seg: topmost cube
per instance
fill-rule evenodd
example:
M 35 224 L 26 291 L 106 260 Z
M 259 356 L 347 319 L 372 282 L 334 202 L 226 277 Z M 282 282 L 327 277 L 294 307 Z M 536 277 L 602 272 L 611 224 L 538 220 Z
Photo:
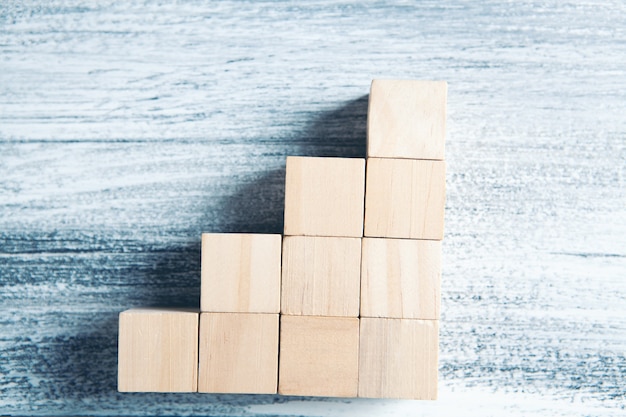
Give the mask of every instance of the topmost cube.
M 384 80 L 373 80 L 369 98 L 367 142 L 367 157 L 414 159 L 444 160 L 445 148 L 447 85 L 446 81 Z

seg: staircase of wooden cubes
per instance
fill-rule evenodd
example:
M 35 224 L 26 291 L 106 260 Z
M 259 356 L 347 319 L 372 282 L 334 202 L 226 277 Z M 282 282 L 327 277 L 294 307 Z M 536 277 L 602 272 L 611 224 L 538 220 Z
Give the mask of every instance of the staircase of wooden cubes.
M 374 80 L 371 87 L 368 115 L 367 159 L 343 158 L 287 157 L 284 236 L 261 234 L 202 234 L 201 310 L 133 309 L 120 314 L 118 389 L 124 392 L 258 393 L 308 396 L 436 399 L 438 374 L 438 327 L 440 312 L 441 242 L 443 235 L 445 195 L 445 169 L 444 154 L 447 85 L 443 81 Z

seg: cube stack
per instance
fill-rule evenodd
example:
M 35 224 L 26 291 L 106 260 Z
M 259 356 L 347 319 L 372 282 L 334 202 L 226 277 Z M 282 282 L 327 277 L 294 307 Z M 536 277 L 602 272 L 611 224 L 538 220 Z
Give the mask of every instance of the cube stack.
M 200 311 L 130 310 L 120 314 L 119 391 L 258 393 L 310 396 L 435 399 L 437 394 L 438 326 L 440 307 L 441 249 L 445 198 L 445 114 L 447 87 L 445 82 L 374 80 L 369 100 L 367 159 L 347 158 L 287 157 L 284 235 L 203 233 Z
M 371 87 L 368 116 L 367 166 L 364 231 L 361 275 L 359 397 L 436 399 L 438 373 L 438 324 L 440 309 L 441 245 L 443 235 L 445 195 L 445 164 L 444 160 L 447 83 L 428 81 L 374 80 Z
M 282 277 L 279 393 L 286 395 L 355 397 L 358 391 L 359 299 L 361 256 L 361 240 L 363 233 L 365 178 L 365 159 L 288 157 L 286 173 L 285 216 Z
M 280 299 L 281 235 L 249 234 L 202 234 L 201 295 L 198 388 L 198 392 L 227 393 L 276 393 L 278 362 L 278 338 Z

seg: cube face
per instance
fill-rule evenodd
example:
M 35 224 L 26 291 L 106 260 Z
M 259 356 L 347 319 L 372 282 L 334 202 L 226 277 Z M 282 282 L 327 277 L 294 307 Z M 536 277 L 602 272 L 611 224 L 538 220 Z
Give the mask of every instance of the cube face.
M 397 239 L 364 238 L 362 244 L 361 295 L 360 313 L 361 317 L 409 318 L 435 320 L 439 318 L 440 310 L 441 250 L 441 241 Z
M 278 364 L 279 314 L 221 313 L 202 313 L 200 320 L 200 347 L 198 391 L 214 393 L 254 393 L 275 394 L 277 390 Z
M 447 83 L 442 81 L 388 80 L 373 80 L 371 88 L 369 101 L 368 120 L 368 138 L 367 153 L 369 157 L 443 160 L 445 151 Z
M 119 335 L 118 388 L 119 392 L 197 392 L 198 336 L 198 313 L 194 312 L 153 309 L 135 309 L 120 313 Z
M 355 238 L 294 236 L 286 236 L 283 241 L 283 266 L 281 304 L 281 313 L 291 315 L 347 316 L 358 317 L 359 311 L 360 266 L 361 262 L 361 239 Z
M 438 367 L 438 320 L 416 320 L 369 318 L 361 318 L 360 328 L 359 390 L 358 397 L 433 400 L 437 399 Z
M 358 379 L 359 319 L 355 318 L 288 316 L 282 315 L 281 319 L 280 340 L 279 393 L 285 395 L 323 396 L 340 397 L 355 397 L 357 393 Z
M 281 235 L 253 234 L 212 234 L 204 233 L 202 237 L 201 294 L 201 311 L 214 312 L 277 313 L 280 309 L 281 240 Z
M 288 157 L 286 175 L 284 235 L 361 237 L 363 232 L 363 206 L 365 183 L 365 159 L 341 158 Z
M 445 199 L 445 162 L 441 161 L 387 159 L 369 158 L 367 168 L 367 186 L 365 204 L 365 219 L 364 234 L 368 237 L 380 237 L 441 240 L 443 238 Z

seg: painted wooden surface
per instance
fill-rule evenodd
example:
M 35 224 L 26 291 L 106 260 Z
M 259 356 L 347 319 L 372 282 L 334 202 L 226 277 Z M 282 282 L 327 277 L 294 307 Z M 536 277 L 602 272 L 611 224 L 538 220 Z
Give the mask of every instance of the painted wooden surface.
M 148 0 L 138 5 L 114 2 L 8 0 L 0 4 L 0 414 L 169 415 L 360 415 L 376 413 L 391 415 L 623 415 L 626 392 L 626 230 L 625 5 L 616 1 L 452 2 L 160 2 Z M 276 397 L 185 394 L 117 394 L 117 313 L 131 307 L 165 305 L 198 306 L 200 286 L 200 237 L 202 232 L 282 232 L 285 156 L 290 155 L 364 157 L 367 96 L 372 78 L 433 79 L 448 81 L 446 237 L 443 241 L 439 400 L 433 404 L 359 400 L 349 402 Z

